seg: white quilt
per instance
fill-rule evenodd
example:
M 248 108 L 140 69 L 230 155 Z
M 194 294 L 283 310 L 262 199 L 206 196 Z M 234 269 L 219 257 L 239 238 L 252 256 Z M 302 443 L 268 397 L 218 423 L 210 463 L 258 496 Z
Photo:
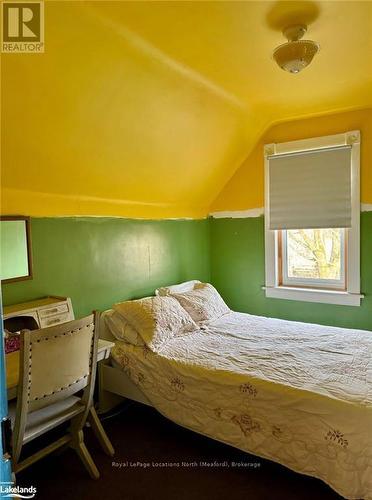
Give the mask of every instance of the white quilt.
M 372 500 L 372 332 L 328 327 L 318 325 L 286 321 L 232 312 L 198 330 L 170 340 L 156 353 L 147 348 L 117 342 L 112 352 L 114 358 L 160 412 L 181 425 L 254 454 L 279 462 L 296 471 L 321 478 L 345 498 Z

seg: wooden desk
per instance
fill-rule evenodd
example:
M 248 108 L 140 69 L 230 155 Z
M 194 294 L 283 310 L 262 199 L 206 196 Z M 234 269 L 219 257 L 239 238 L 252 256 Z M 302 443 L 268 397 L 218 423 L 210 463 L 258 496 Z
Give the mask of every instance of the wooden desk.
M 16 397 L 17 388 L 19 377 L 19 351 L 15 351 L 6 355 L 6 376 L 7 380 L 8 400 L 12 399 Z M 98 346 L 97 361 L 100 361 L 109 357 L 111 349 L 114 345 L 114 343 L 105 340 L 99 339 L 98 342 Z

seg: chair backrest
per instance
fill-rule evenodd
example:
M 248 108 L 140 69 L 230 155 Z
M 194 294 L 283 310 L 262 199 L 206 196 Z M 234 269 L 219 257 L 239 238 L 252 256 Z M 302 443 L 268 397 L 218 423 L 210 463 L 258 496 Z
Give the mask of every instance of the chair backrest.
M 92 403 L 97 361 L 97 352 L 99 332 L 99 313 L 95 313 L 84 318 L 48 328 L 31 331 L 27 330 L 21 331 L 20 373 L 17 396 L 17 404 L 13 437 L 13 465 L 18 462 L 21 452 L 28 414 L 64 399 L 83 389 L 83 393 L 80 401 L 84 408 L 82 415 L 82 423 L 87 416 Z
M 97 358 L 98 324 L 95 320 L 95 314 L 84 318 L 48 328 L 32 331 L 26 330 L 21 332 L 20 369 L 20 377 L 18 389 L 18 403 L 22 405 L 23 412 L 29 413 L 66 398 L 86 387 L 93 385 L 95 375 Z M 94 391 L 91 386 L 91 396 Z

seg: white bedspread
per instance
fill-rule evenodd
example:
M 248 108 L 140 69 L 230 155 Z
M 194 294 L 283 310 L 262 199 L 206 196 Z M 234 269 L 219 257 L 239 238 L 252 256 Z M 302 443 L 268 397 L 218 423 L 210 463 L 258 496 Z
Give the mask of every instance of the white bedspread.
M 157 354 L 144 347 L 137 347 L 121 342 L 116 343 L 111 354 L 159 411 L 179 424 L 252 453 L 281 463 L 296 471 L 321 478 L 343 496 L 350 499 L 372 499 L 372 332 L 337 328 L 267 318 L 232 312 L 194 332 L 169 340 Z

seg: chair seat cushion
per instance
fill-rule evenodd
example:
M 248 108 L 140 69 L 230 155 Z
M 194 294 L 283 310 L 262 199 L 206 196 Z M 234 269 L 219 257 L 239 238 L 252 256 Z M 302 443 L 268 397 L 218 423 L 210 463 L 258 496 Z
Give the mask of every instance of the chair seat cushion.
M 29 413 L 26 426 L 23 443 L 26 443 L 45 433 L 84 411 L 84 407 L 80 402 L 80 398 L 75 396 L 71 396 L 53 404 L 36 411 Z M 9 414 L 12 421 L 12 425 L 14 426 L 16 411 L 16 402 L 9 403 Z

